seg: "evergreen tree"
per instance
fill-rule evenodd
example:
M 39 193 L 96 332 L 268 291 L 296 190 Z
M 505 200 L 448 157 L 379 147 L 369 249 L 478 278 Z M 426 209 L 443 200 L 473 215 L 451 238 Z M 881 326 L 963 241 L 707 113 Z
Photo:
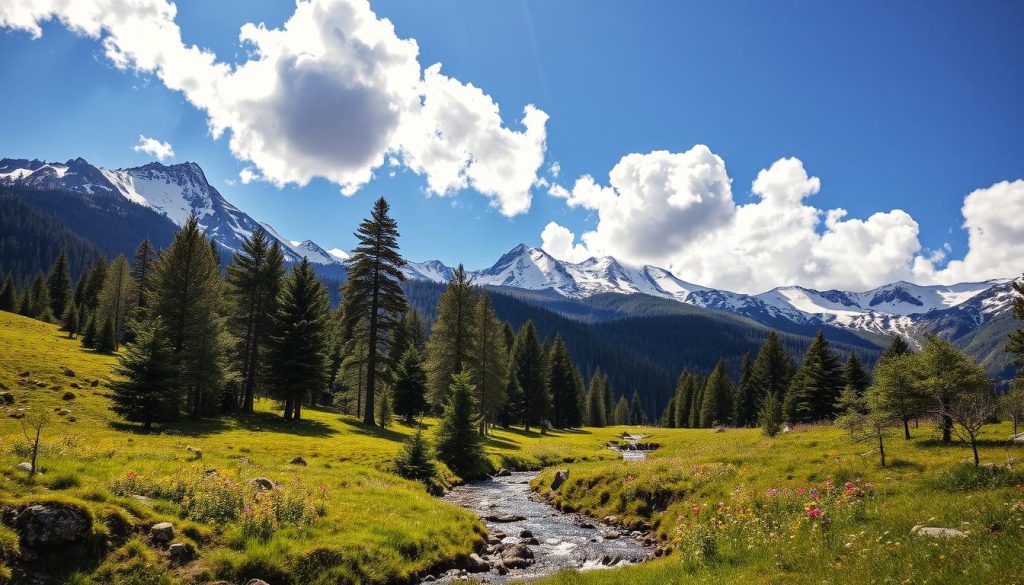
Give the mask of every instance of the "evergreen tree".
M 355 233 L 358 243 L 348 261 L 348 280 L 343 288 L 345 308 L 345 331 L 349 338 L 355 333 L 357 324 L 365 322 L 366 366 L 364 423 L 374 425 L 374 401 L 379 368 L 388 354 L 390 335 L 402 314 L 406 312 L 407 302 L 400 285 L 405 279 L 401 269 L 406 261 L 399 255 L 397 242 L 399 235 L 396 221 L 389 216 L 389 204 L 380 197 L 375 204 L 370 218 L 363 221 Z
M 226 289 L 230 310 L 227 327 L 235 340 L 235 361 L 241 385 L 241 411 L 247 413 L 253 412 L 256 390 L 265 369 L 264 357 L 277 308 L 277 299 L 284 277 L 283 254 L 277 241 L 271 245 L 264 231 L 260 229 L 244 239 L 241 249 L 232 255 L 232 259 L 227 268 Z
M 860 395 L 862 396 L 869 385 L 869 379 L 856 353 L 851 353 L 844 366 L 843 371 L 843 378 L 845 385 L 850 386 Z
M 88 281 L 88 277 L 89 271 L 87 270 L 78 280 L 74 290 L 73 299 L 74 304 L 80 308 L 80 313 L 85 306 L 84 302 L 86 286 Z
M 385 428 L 391 425 L 394 413 L 391 394 L 388 388 L 384 387 L 380 391 L 377 398 L 377 420 L 380 427 Z
M 640 425 L 645 423 L 646 416 L 642 409 L 638 392 L 634 390 L 634 391 L 630 406 L 629 419 L 631 425 Z
M 445 463 L 450 469 L 463 479 L 469 479 L 483 475 L 486 464 L 484 458 L 482 439 L 477 431 L 477 421 L 474 413 L 476 409 L 473 398 L 474 390 L 469 372 L 464 372 L 453 376 L 447 403 L 437 430 L 435 447 L 438 459 Z
M 474 351 L 472 326 L 474 308 L 477 294 L 461 263 L 455 270 L 438 302 L 437 313 L 427 345 L 427 365 L 430 402 L 436 407 L 445 405 L 452 375 L 459 373 L 468 367 L 470 358 Z
M 659 425 L 666 428 L 677 428 L 676 419 L 676 402 L 677 398 L 674 394 L 670 399 L 670 400 L 664 411 Z
M 326 291 L 305 257 L 285 280 L 282 289 L 266 356 L 269 369 L 269 377 L 275 392 L 284 404 L 284 419 L 289 420 L 300 420 L 303 400 L 311 392 L 319 391 L 323 386 L 326 375 L 327 339 L 329 304 Z
M 932 334 L 925 334 L 925 344 L 920 353 L 911 360 L 915 379 L 914 383 L 918 391 L 928 396 L 933 405 L 933 411 L 941 415 L 943 442 L 951 442 L 954 418 L 950 415 L 960 399 L 967 395 L 980 393 L 990 388 L 991 382 L 982 366 L 951 343 Z
M 726 370 L 724 360 L 720 360 L 705 384 L 705 388 L 701 406 L 701 427 L 709 428 L 715 425 L 723 425 L 728 423 L 733 411 L 732 383 Z
M 703 397 L 706 385 L 706 381 L 694 376 L 693 379 L 694 386 L 692 396 L 693 396 L 689 414 L 688 426 L 691 428 L 701 428 L 701 411 L 703 403 Z
M 909 353 L 901 354 L 895 353 L 886 358 L 879 360 L 874 371 L 874 383 L 871 387 L 875 403 L 881 408 L 895 416 L 903 425 L 904 437 L 907 441 L 911 438 L 909 422 L 912 418 L 927 414 L 932 405 L 929 396 L 917 387 L 914 375 L 914 356 Z
M 755 408 L 760 410 L 760 403 L 767 394 L 771 393 L 780 399 L 784 396 L 789 385 L 793 370 L 793 362 L 776 332 L 771 331 L 763 343 L 753 364 L 749 380 L 750 392 L 754 399 Z
M 97 313 L 102 321 L 109 319 L 112 324 L 113 330 L 114 350 L 119 346 L 124 335 L 129 317 L 133 311 L 133 304 L 136 298 L 135 283 L 131 276 L 131 271 L 126 258 L 122 255 L 116 258 L 107 268 L 105 278 L 98 297 L 97 306 Z
M 55 319 L 52 310 L 48 287 L 43 272 L 38 272 L 30 289 L 30 306 L 28 316 L 46 322 L 53 322 Z
M 694 390 L 693 374 L 684 369 L 677 380 L 674 406 L 676 410 L 674 417 L 675 425 L 680 428 L 685 428 L 690 426 L 690 411 L 692 406 Z
M 161 318 L 166 327 L 179 376 L 178 388 L 185 398 L 185 407 L 192 416 L 206 416 L 218 411 L 222 405 L 222 390 L 225 373 L 224 355 L 226 350 L 223 319 L 220 314 L 222 291 L 219 268 L 211 249 L 199 228 L 198 219 L 193 213 L 176 234 L 170 246 L 161 255 L 154 269 L 152 298 L 149 304 L 152 315 Z
M 86 307 L 90 312 L 96 310 L 99 295 L 106 277 L 107 263 L 105 259 L 101 258 L 97 263 L 92 266 L 87 275 L 83 277 L 85 280 L 85 284 L 83 288 L 83 297 L 80 303 Z
M 607 415 L 605 407 L 604 389 L 603 385 L 604 379 L 599 369 L 591 377 L 588 389 L 587 396 L 587 412 L 588 416 L 587 425 L 594 427 L 604 427 L 607 423 Z
M 746 353 L 743 357 L 740 373 L 740 378 L 736 387 L 733 408 L 733 420 L 736 427 L 743 427 L 755 425 L 757 412 L 756 407 L 757 401 L 751 383 L 751 379 L 753 371 L 753 364 L 750 354 Z
M 630 424 L 630 406 L 624 396 L 620 396 L 614 410 L 614 417 L 615 421 L 614 424 L 620 426 Z
M 773 437 L 779 433 L 782 429 L 783 417 L 782 404 L 778 399 L 775 393 L 768 393 L 764 398 L 758 413 L 758 424 L 767 436 Z
M 66 304 L 66 307 L 61 319 L 62 327 L 68 334 L 68 338 L 73 338 L 77 335 L 79 326 L 80 318 L 77 308 L 73 302 Z
M 62 249 L 60 253 L 55 260 L 53 265 L 47 278 L 47 286 L 50 299 L 50 306 L 52 315 L 58 316 L 62 316 L 68 303 L 71 298 L 71 278 L 70 267 L 66 252 Z
M 18 314 L 27 317 L 32 317 L 33 309 L 32 304 L 32 300 L 29 288 L 24 289 L 21 297 L 18 303 Z
M 87 318 L 81 339 L 81 344 L 86 348 L 95 348 L 97 335 L 98 334 L 95 316 L 96 315 L 92 314 Z
M 112 411 L 129 421 L 142 423 L 147 430 L 155 422 L 164 422 L 176 419 L 179 413 L 179 397 L 176 387 L 177 374 L 175 370 L 172 350 L 166 329 L 158 318 L 144 324 L 137 330 L 135 340 L 126 346 L 119 358 L 115 373 L 120 377 L 112 383 L 113 395 Z
M 1024 327 L 1011 331 L 1006 348 L 1006 352 L 1014 356 L 1014 365 L 1018 368 L 1014 383 L 1019 386 L 1024 384 Z M 1024 320 L 1024 279 L 1015 279 L 1011 285 L 1015 293 L 1012 305 L 1012 312 L 1014 317 L 1019 320 Z
M 891 357 L 905 355 L 913 353 L 912 349 L 903 337 L 898 335 L 894 336 L 890 344 L 880 357 L 880 361 Z
M 116 349 L 117 345 L 115 329 L 112 318 L 108 316 L 104 318 L 102 327 L 99 330 L 95 345 L 96 352 L 104 353 L 113 353 Z
M 520 330 L 513 344 L 511 359 L 512 370 L 522 391 L 522 420 L 527 431 L 531 425 L 540 426 L 550 411 L 550 399 L 547 391 L 545 377 L 545 358 L 532 321 L 527 321 Z
M 602 380 L 601 385 L 604 393 L 606 420 L 607 425 L 615 424 L 613 420 L 616 404 L 614 397 L 614 392 L 611 379 L 606 372 L 602 376 Z
M 131 269 L 132 277 L 136 284 L 136 295 L 135 304 L 138 309 L 144 309 L 147 305 L 146 297 L 152 287 L 153 272 L 156 259 L 154 250 L 148 238 L 141 242 L 134 255 Z M 145 318 L 145 314 L 139 314 L 138 318 Z
M 404 443 L 402 450 L 396 458 L 395 467 L 398 475 L 407 479 L 425 482 L 429 482 L 436 475 L 436 468 L 430 456 L 429 450 L 420 428 Z
M 844 386 L 841 365 L 824 336 L 820 330 L 808 348 L 797 372 L 793 377 L 785 396 L 783 407 L 785 415 L 790 422 L 813 422 L 833 418 L 836 413 L 836 403 Z
M 0 310 L 11 312 L 15 312 L 18 308 L 17 293 L 12 276 L 7 273 L 0 291 Z
M 505 428 L 509 428 L 512 424 L 522 422 L 525 416 L 523 392 L 518 380 L 518 376 L 515 370 L 514 364 L 510 357 L 509 371 L 505 388 L 505 397 L 503 407 L 499 419 L 500 424 Z
M 424 413 L 427 407 L 426 396 L 427 378 L 423 363 L 422 355 L 415 346 L 410 346 L 399 361 L 394 382 L 394 412 L 404 418 L 407 424 L 412 424 L 414 417 Z
M 560 334 L 557 334 L 547 360 L 547 370 L 546 375 L 548 386 L 548 392 L 552 399 L 552 423 L 557 428 L 573 428 L 581 426 L 580 414 L 580 399 L 577 386 L 577 376 L 566 346 Z
M 468 367 L 472 374 L 472 379 L 476 386 L 478 403 L 481 415 L 481 432 L 486 435 L 486 424 L 495 424 L 502 410 L 505 396 L 508 360 L 508 349 L 502 329 L 502 324 L 492 309 L 489 295 L 481 292 L 472 309 L 471 320 L 471 336 L 468 355 Z

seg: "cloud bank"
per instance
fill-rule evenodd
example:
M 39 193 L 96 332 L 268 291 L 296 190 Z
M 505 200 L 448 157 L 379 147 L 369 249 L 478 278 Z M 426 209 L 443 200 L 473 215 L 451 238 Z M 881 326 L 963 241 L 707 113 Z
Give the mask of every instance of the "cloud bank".
M 626 155 L 611 169 L 606 186 L 587 174 L 577 179 L 571 190 L 554 183 L 548 193 L 565 200 L 567 205 L 597 212 L 597 227 L 578 236 L 563 226 L 551 221 L 541 234 L 543 248 L 556 257 L 576 262 L 592 256 L 613 255 L 627 263 L 659 265 L 694 283 L 754 294 L 777 286 L 796 284 L 822 289 L 835 288 L 861 290 L 902 279 L 926 283 L 947 283 L 1014 276 L 1024 268 L 1024 180 L 999 183 L 966 196 L 962 210 L 970 247 L 962 260 L 955 260 L 940 268 L 946 252 L 924 250 L 919 240 L 919 224 L 906 212 L 898 209 L 874 214 L 865 219 L 849 218 L 845 209 L 819 209 L 807 201 L 821 190 L 820 178 L 809 175 L 799 158 L 782 158 L 759 172 L 751 187 L 755 202 L 736 204 L 724 161 L 703 144 L 681 153 L 661 151 Z
M 168 158 L 172 158 L 176 155 L 170 143 L 160 141 L 154 138 L 147 137 L 140 134 L 138 143 L 132 147 L 133 151 L 147 154 L 156 158 L 161 161 Z
M 338 184 L 344 194 L 352 194 L 371 179 L 389 155 L 426 179 L 428 192 L 444 196 L 469 187 L 485 195 L 501 213 L 510 217 L 527 211 L 545 152 L 547 114 L 531 105 L 524 107 L 517 130 L 504 126 L 497 103 L 479 88 L 442 74 L 440 64 L 421 68 L 416 40 L 399 38 L 390 20 L 377 17 L 366 0 L 313 0 L 297 2 L 295 11 L 280 29 L 250 23 L 241 27 L 240 39 L 250 52 L 249 59 L 236 67 L 219 61 L 214 53 L 183 43 L 174 4 L 166 0 L 8 0 L 0 4 L 0 27 L 22 30 L 37 38 L 42 35 L 41 23 L 54 18 L 73 31 L 101 40 L 107 57 L 116 67 L 154 74 L 170 89 L 182 92 L 189 102 L 206 113 L 212 136 L 229 135 L 229 148 L 237 158 L 251 163 L 240 179 L 304 185 L 317 176 Z

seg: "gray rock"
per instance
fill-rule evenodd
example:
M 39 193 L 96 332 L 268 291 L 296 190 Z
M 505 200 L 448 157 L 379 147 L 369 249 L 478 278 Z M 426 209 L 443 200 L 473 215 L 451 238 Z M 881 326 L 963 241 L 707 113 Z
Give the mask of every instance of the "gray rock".
M 166 543 L 171 541 L 174 537 L 175 532 L 173 524 L 169 522 L 161 522 L 151 527 L 150 531 L 150 535 L 153 541 L 160 543 Z
M 534 556 L 533 552 L 524 544 L 516 544 L 509 547 L 503 551 L 501 559 L 503 564 L 508 568 L 514 569 L 525 567 L 532 563 Z
M 64 504 L 38 504 L 26 507 L 17 517 L 17 525 L 21 538 L 22 544 L 29 547 L 55 545 L 65 545 L 83 541 L 89 536 L 92 525 L 90 517 L 85 511 L 75 506 Z
M 195 554 L 192 548 L 183 543 L 172 543 L 168 549 L 168 554 L 172 563 L 179 564 L 186 564 L 195 559 Z
M 1010 441 L 1016 443 L 1024 443 L 1024 432 L 1010 436 Z
M 911 532 L 915 535 L 932 538 L 963 538 L 967 536 L 965 533 L 959 530 L 951 528 L 937 527 L 930 527 L 919 525 L 912 527 Z
M 9 392 L 0 393 L 0 400 L 2 400 L 8 404 L 12 404 L 16 401 L 13 393 Z
M 569 474 L 568 470 L 563 469 L 556 471 L 553 479 L 550 486 L 552 490 L 558 490 L 561 485 L 568 479 Z
M 470 554 L 465 563 L 467 572 L 474 573 L 486 572 L 490 570 L 490 564 L 488 563 L 476 553 Z
M 295 457 L 289 461 L 290 464 L 295 465 L 306 466 L 308 465 L 306 461 L 303 457 L 299 456 Z
M 530 538 L 534 537 L 533 532 L 527 529 L 523 529 L 525 530 L 521 530 L 518 536 L 521 538 Z
M 32 465 L 27 462 L 21 462 L 14 467 L 19 470 L 24 472 L 31 473 L 32 471 Z
M 608 530 L 603 535 L 605 539 L 616 539 L 620 538 L 621 534 L 618 530 Z
M 521 543 L 527 545 L 536 546 L 540 544 L 539 540 L 534 537 L 530 537 L 526 538 L 519 539 Z
M 251 480 L 252 484 L 259 489 L 268 490 L 272 490 L 275 488 L 275 484 L 271 480 L 262 477 L 258 477 Z
M 484 520 L 491 522 L 500 523 L 507 523 L 520 521 L 525 520 L 525 517 L 519 515 L 511 514 L 501 514 L 497 515 L 489 515 L 484 517 Z
M 269 585 L 268 583 L 260 579 L 252 579 L 245 584 L 247 585 Z
M 63 374 L 68 377 L 75 377 L 76 375 L 75 371 L 70 368 L 67 367 L 62 365 L 60 367 Z
M 511 476 L 511 472 L 508 469 L 502 468 L 495 473 L 495 476 L 500 477 L 506 477 Z

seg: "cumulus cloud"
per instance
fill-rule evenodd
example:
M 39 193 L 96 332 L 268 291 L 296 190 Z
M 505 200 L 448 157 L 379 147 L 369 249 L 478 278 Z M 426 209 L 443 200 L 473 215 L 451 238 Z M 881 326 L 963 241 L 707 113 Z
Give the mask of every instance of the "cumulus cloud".
M 919 225 L 903 210 L 874 213 L 865 219 L 849 218 L 846 209 L 824 210 L 807 203 L 822 188 L 819 178 L 810 175 L 798 158 L 782 158 L 759 172 L 750 189 L 756 200 L 745 204 L 735 204 L 724 162 L 702 144 L 682 153 L 657 152 L 625 155 L 610 171 L 607 186 L 586 175 L 579 178 L 571 190 L 553 184 L 548 193 L 564 199 L 568 205 L 597 211 L 597 227 L 579 236 L 554 221 L 546 226 L 541 236 L 544 248 L 553 255 L 573 262 L 590 256 L 613 255 L 630 264 L 663 266 L 691 282 L 753 294 L 781 285 L 796 284 L 818 288 L 866 289 L 901 278 L 925 283 L 1006 277 L 1020 271 L 1024 250 L 1024 181 L 997 184 L 966 196 L 963 211 L 971 248 L 964 258 L 937 269 L 950 249 L 924 250 L 919 240 Z
M 138 143 L 132 147 L 133 151 L 147 154 L 156 158 L 161 161 L 165 159 L 174 157 L 175 153 L 170 143 L 160 141 L 154 138 L 147 137 L 140 134 Z
M 425 176 L 430 194 L 447 195 L 468 187 L 488 196 L 501 213 L 511 216 L 527 211 L 544 157 L 547 114 L 531 105 L 525 106 L 517 130 L 504 126 L 497 103 L 481 89 L 442 74 L 440 64 L 421 68 L 416 40 L 400 38 L 389 20 L 377 17 L 366 0 L 313 0 L 297 3 L 294 13 L 279 29 L 249 23 L 241 27 L 240 39 L 250 51 L 249 59 L 235 67 L 219 61 L 213 53 L 183 43 L 175 18 L 177 6 L 166 0 L 13 0 L 0 4 L 0 26 L 23 30 L 37 38 L 43 33 L 39 23 L 54 18 L 76 32 L 100 39 L 107 57 L 118 67 L 156 74 L 168 88 L 182 92 L 193 105 L 206 113 L 212 136 L 229 135 L 229 146 L 235 157 L 253 164 L 247 177 L 276 183 L 304 185 L 317 176 L 338 184 L 344 194 L 352 194 L 373 178 L 374 172 L 390 158 Z

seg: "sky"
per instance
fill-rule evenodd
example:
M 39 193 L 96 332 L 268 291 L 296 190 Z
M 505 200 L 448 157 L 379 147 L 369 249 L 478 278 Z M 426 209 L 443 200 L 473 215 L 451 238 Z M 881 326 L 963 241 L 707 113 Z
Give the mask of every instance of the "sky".
M 423 2 L 337 0 L 283 1 L 12 0 L 0 3 L 0 57 L 8 90 L 0 92 L 0 156 L 63 161 L 80 155 L 100 167 L 129 167 L 155 160 L 200 163 L 212 184 L 240 208 L 294 240 L 312 239 L 325 248 L 351 249 L 354 229 L 379 195 L 391 201 L 406 257 L 484 268 L 521 241 L 573 262 L 609 254 L 628 264 L 663 266 L 689 282 L 750 293 L 791 284 L 864 290 L 896 279 L 943 283 L 1015 276 L 1024 269 L 1024 5 L 1017 2 L 645 2 L 595 1 Z

